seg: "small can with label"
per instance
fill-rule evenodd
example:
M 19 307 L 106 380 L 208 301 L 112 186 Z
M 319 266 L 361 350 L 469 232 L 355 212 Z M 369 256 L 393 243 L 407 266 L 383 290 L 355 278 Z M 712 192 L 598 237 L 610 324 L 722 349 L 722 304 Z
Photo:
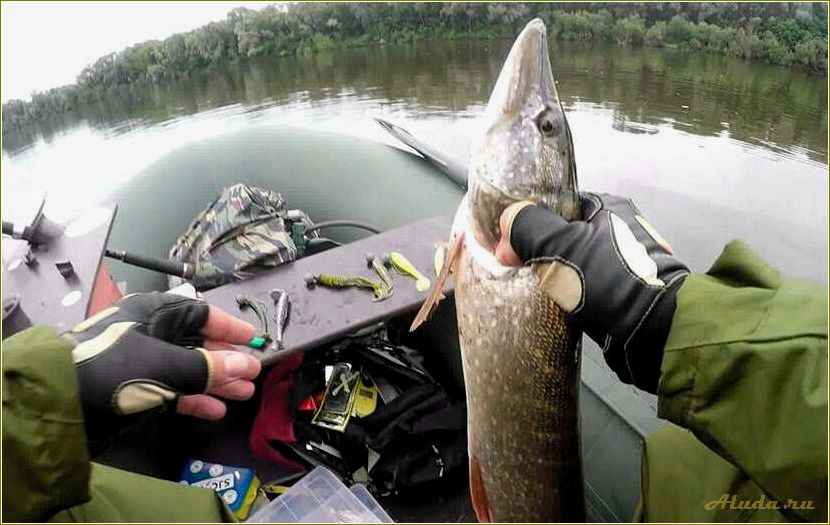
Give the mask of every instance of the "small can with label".
M 256 498 L 260 482 L 252 469 L 208 463 L 203 461 L 194 459 L 187 462 L 182 472 L 180 482 L 183 485 L 194 487 L 211 489 L 215 491 L 235 516 L 241 521 L 246 519 Z

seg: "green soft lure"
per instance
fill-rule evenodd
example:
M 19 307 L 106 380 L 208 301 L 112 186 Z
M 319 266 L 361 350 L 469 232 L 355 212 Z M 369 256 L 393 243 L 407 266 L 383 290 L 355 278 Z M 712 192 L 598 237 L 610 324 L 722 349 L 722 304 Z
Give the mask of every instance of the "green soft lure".
M 429 279 L 419 272 L 411 262 L 399 252 L 393 251 L 389 253 L 389 259 L 394 268 L 402 275 L 410 276 L 416 280 L 415 287 L 418 292 L 425 292 L 430 288 L 431 284 Z
M 385 283 L 378 282 L 362 276 L 345 276 L 329 274 L 318 274 L 315 278 L 317 284 L 328 287 L 337 288 L 357 287 L 362 288 L 371 289 L 374 296 L 374 301 L 380 301 L 386 299 L 391 295 L 391 291 Z

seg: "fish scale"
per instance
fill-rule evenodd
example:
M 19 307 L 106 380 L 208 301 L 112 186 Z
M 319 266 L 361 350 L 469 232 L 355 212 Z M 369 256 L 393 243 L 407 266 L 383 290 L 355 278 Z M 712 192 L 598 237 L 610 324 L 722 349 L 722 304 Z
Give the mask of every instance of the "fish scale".
M 462 254 L 457 271 L 455 290 L 465 382 L 468 393 L 469 455 L 479 464 L 491 520 L 496 522 L 527 521 L 584 521 L 581 467 L 579 461 L 578 406 L 579 348 L 580 334 L 567 325 L 562 311 L 542 292 L 535 274 L 530 268 L 522 268 L 511 280 L 493 279 L 467 254 Z M 500 322 L 493 326 L 491 319 L 511 319 L 520 329 L 507 331 Z M 491 300 L 495 295 L 501 298 L 498 304 Z

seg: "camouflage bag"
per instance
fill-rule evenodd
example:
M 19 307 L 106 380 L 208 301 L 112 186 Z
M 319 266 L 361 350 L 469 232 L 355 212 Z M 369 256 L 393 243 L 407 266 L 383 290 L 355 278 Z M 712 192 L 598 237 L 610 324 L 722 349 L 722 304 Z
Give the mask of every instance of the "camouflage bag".
M 185 232 L 174 244 L 169 254 L 170 259 L 193 265 L 196 275 L 190 280 L 197 290 L 202 291 L 234 281 L 248 279 L 257 273 L 294 260 L 298 257 L 296 246 L 291 236 L 292 225 L 286 218 L 288 214 L 283 197 L 279 193 L 265 189 L 238 184 L 223 190 L 217 198 L 193 220 Z M 291 212 L 293 218 L 310 223 L 308 216 L 301 212 Z M 180 285 L 183 281 L 180 277 L 169 277 L 170 287 Z

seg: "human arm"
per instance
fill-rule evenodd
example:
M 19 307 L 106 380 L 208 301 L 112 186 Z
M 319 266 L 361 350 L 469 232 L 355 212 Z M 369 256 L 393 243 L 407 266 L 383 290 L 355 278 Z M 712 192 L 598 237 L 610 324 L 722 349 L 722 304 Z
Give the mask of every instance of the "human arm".
M 827 516 L 827 313 L 826 290 L 813 284 L 783 279 L 744 244 L 736 241 L 728 246 L 707 274 L 682 275 L 678 284 L 667 289 L 671 302 L 664 301 L 634 325 L 652 324 L 648 332 L 662 337 L 641 338 L 624 348 L 623 360 L 610 359 L 608 346 L 604 352 L 609 365 L 625 380 L 626 367 L 633 366 L 634 383 L 659 395 L 659 415 L 691 430 L 704 444 L 744 472 L 770 495 L 786 504 L 787 499 L 812 500 L 817 508 L 810 517 Z M 539 207 L 519 204 L 507 209 L 502 217 L 503 235 L 496 252 L 502 263 L 565 261 L 571 263 L 589 291 L 593 279 L 601 293 L 586 293 L 580 309 L 572 308 L 574 320 L 590 328 L 589 335 L 613 330 L 613 324 L 629 318 L 640 302 L 621 298 L 619 287 L 648 298 L 655 292 L 647 286 L 631 288 L 631 266 L 621 272 L 614 248 L 617 243 L 610 228 L 601 229 L 588 223 L 599 218 L 589 200 L 583 207 L 587 220 L 571 223 Z M 652 227 L 622 212 L 625 222 L 654 260 L 659 278 L 672 251 Z M 553 285 L 549 274 L 557 268 L 549 265 L 539 276 Z M 661 249 L 656 249 L 644 235 L 644 231 Z M 612 209 L 626 203 L 613 199 Z
M 718 454 L 740 468 L 772 498 L 785 505 L 789 500 L 812 501 L 814 509 L 789 509 L 788 514 L 812 521 L 827 519 L 827 291 L 816 284 L 782 278 L 743 242 L 730 242 L 707 274 L 691 274 L 677 295 L 677 307 L 664 351 L 659 388 L 658 415 L 693 431 L 697 438 Z
M 47 327 L 35 327 L 3 341 L 3 482 L 3 518 L 13 521 L 45 520 L 57 511 L 89 499 L 89 449 L 107 441 L 147 410 L 168 406 L 186 414 L 213 419 L 223 417 L 226 407 L 216 396 L 242 400 L 254 394 L 252 380 L 261 368 L 254 358 L 228 349 L 228 344 L 248 341 L 255 328 L 207 304 L 167 294 L 133 294 L 74 328 L 71 333 L 59 335 Z M 207 351 L 181 346 L 203 346 Z
M 87 501 L 89 496 L 90 462 L 76 376 L 71 357 L 72 345 L 48 327 L 33 327 L 3 341 L 2 456 L 2 517 L 5 522 L 44 521 L 59 510 Z

